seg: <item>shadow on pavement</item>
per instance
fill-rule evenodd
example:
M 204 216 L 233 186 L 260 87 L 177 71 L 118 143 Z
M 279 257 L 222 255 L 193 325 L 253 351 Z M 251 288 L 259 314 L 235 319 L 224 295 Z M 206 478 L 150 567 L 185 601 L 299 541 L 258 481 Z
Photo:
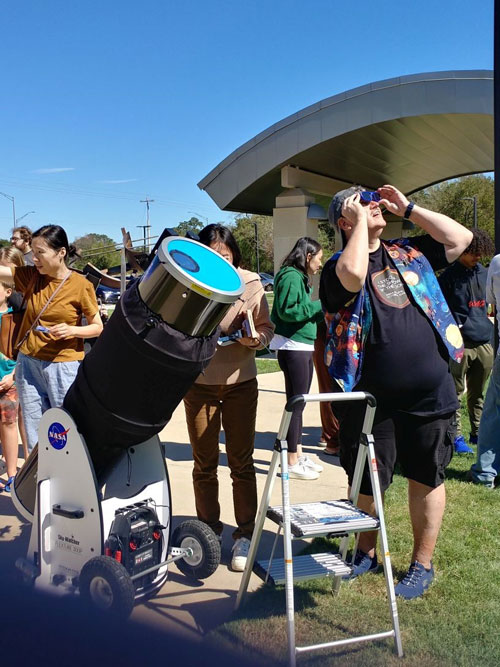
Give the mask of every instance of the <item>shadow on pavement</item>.
M 26 667 L 37 667 L 42 664 L 56 664 L 62 667 L 87 667 L 91 665 L 119 665 L 123 667 L 151 666 L 164 663 L 171 664 L 177 661 L 181 664 L 190 665 L 201 664 L 233 667 L 236 661 L 241 666 L 255 665 L 254 659 L 206 644 L 200 650 L 200 643 L 179 635 L 174 631 L 164 631 L 157 627 L 151 627 L 133 620 L 121 620 L 115 617 L 98 613 L 95 608 L 87 609 L 78 598 L 63 598 L 39 594 L 8 581 L 2 589 L 2 600 L 10 603 L 0 605 L 0 625 L 2 629 L 2 662 L 9 664 L 20 664 Z

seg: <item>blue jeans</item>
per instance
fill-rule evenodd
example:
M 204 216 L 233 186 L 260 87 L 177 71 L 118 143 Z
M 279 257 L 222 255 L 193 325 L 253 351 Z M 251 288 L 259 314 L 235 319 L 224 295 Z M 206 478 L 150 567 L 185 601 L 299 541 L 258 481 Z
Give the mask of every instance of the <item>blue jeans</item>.
M 16 368 L 16 383 L 28 440 L 28 449 L 30 453 L 38 441 L 38 427 L 42 414 L 51 407 L 60 407 L 69 388 L 75 379 L 79 367 L 80 361 L 58 362 L 44 361 L 19 353 Z
M 475 482 L 490 485 L 499 473 L 500 461 L 500 440 L 499 436 L 500 424 L 500 353 L 495 360 L 486 396 L 478 434 L 478 456 L 477 461 L 471 468 L 471 475 Z

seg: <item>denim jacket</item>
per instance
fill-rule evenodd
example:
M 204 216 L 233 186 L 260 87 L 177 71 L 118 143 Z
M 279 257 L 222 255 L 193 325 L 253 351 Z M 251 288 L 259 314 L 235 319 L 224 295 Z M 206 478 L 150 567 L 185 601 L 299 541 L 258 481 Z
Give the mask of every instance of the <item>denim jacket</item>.
M 461 361 L 463 354 L 463 343 L 461 333 L 450 311 L 431 266 L 424 254 L 410 245 L 408 239 L 402 238 L 383 243 L 396 269 L 412 295 L 415 302 L 432 324 L 446 347 L 451 358 L 457 362 Z M 327 315 L 328 329 L 325 351 L 325 362 L 333 379 L 339 384 L 343 391 L 352 391 L 360 379 L 366 342 L 371 328 L 372 320 L 372 308 L 366 283 L 361 290 L 346 305 L 333 315 Z M 340 257 L 341 251 L 334 255 L 333 260 Z

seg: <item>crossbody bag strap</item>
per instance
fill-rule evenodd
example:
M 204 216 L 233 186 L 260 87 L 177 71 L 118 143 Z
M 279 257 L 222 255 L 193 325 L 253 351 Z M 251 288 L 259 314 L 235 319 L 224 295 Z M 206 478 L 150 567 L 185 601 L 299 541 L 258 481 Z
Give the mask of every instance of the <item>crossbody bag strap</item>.
M 31 298 L 31 293 L 29 292 L 32 292 L 37 278 L 37 273 L 34 273 L 34 274 L 25 291 L 23 295 L 23 297 L 20 308 L 19 307 L 19 312 L 23 312 L 22 311 L 28 299 L 28 294 Z
M 49 298 L 44 306 L 33 322 L 31 326 L 25 334 L 20 342 L 15 345 L 16 349 L 19 349 L 24 342 L 35 327 L 39 321 L 41 317 L 62 287 L 71 274 L 71 271 L 68 272 L 60 284 Z

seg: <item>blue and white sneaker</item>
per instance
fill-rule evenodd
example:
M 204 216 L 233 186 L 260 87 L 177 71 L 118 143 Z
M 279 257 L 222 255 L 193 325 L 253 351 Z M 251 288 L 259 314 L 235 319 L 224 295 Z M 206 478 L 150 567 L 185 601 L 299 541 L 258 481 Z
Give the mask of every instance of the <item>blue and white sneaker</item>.
M 462 435 L 455 437 L 454 444 L 454 449 L 456 454 L 472 454 L 475 452 L 467 444 L 467 443 Z
M 421 597 L 431 584 L 434 578 L 434 572 L 433 565 L 428 571 L 419 561 L 415 561 L 411 564 L 407 573 L 401 582 L 399 582 L 395 588 L 395 595 L 408 600 Z
M 373 557 L 371 557 L 359 549 L 356 552 L 353 564 L 353 568 L 351 573 L 342 577 L 342 579 L 349 580 L 357 578 L 357 577 L 367 573 L 375 573 L 378 569 L 378 562 L 376 553 Z
M 470 482 L 479 486 L 482 486 L 489 489 L 495 489 L 495 478 L 491 478 L 487 480 L 482 480 L 477 478 L 474 473 L 472 468 L 466 472 L 466 481 Z

